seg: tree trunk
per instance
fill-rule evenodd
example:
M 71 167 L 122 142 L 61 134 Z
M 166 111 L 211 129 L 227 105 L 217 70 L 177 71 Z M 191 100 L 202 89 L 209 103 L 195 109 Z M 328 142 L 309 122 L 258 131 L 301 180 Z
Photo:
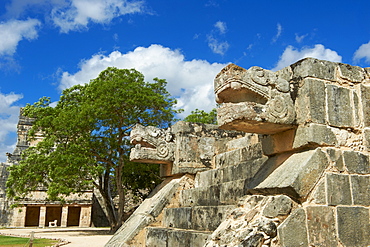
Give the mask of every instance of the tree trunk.
M 110 232 L 114 233 L 119 228 L 121 224 L 116 224 L 119 222 L 117 216 L 117 212 L 116 214 L 114 203 L 112 199 L 110 186 L 109 169 L 107 172 L 106 170 L 103 178 L 99 180 L 98 189 L 101 195 L 102 199 L 103 200 L 99 200 L 104 211 L 107 217 L 110 227 Z
M 118 206 L 117 221 L 118 229 L 124 222 L 125 213 L 124 215 L 125 204 L 125 190 L 123 187 L 122 182 L 123 170 L 124 166 L 122 163 L 115 168 L 116 176 L 115 175 L 117 190 L 119 201 Z

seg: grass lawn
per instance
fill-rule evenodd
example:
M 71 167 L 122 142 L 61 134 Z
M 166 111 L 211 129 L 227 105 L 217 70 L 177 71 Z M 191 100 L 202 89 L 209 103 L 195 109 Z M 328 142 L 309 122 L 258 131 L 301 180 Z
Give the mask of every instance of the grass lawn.
M 22 238 L 18 237 L 4 236 L 0 235 L 0 247 L 28 247 L 29 239 L 30 238 Z M 58 243 L 58 241 L 57 240 L 43 239 L 34 239 L 33 242 L 33 247 L 42 247 L 51 246 L 56 243 Z

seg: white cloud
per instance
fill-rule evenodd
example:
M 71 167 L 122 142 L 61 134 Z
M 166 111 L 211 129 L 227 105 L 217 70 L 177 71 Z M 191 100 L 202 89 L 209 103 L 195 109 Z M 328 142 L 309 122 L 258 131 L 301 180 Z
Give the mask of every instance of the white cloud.
M 227 30 L 227 27 L 225 22 L 219 21 L 217 22 L 216 22 L 214 26 L 219 30 L 220 34 L 225 34 Z
M 52 5 L 64 4 L 66 0 L 12 0 L 4 7 L 6 8 L 6 12 L 5 16 L 8 18 L 17 18 L 21 17 L 24 13 L 24 12 L 28 10 L 35 11 L 40 13 L 45 12 L 43 13 L 48 12 L 48 8 Z
M 66 33 L 72 30 L 78 30 L 86 28 L 90 22 L 98 23 L 102 24 L 109 23 L 113 18 L 128 14 L 143 12 L 143 1 L 111 0 L 67 0 L 65 4 L 54 6 L 51 12 L 51 17 L 55 25 L 60 28 L 61 32 Z
M 299 36 L 296 32 L 295 37 L 295 39 L 297 43 L 301 43 L 302 42 L 304 38 L 308 36 L 308 34 L 300 35 Z
M 275 68 L 271 69 L 275 71 L 283 68 L 299 60 L 304 58 L 309 57 L 336 62 L 340 62 L 342 61 L 342 57 L 335 51 L 326 48 L 321 44 L 317 44 L 312 48 L 306 47 L 299 50 L 295 48 L 292 46 L 288 46 L 280 57 L 280 58 Z
M 98 54 L 91 57 L 90 59 L 82 61 L 79 66 L 80 70 L 74 74 L 63 72 L 60 84 L 60 89 L 64 89 L 77 84 L 82 84 L 88 82 L 92 79 L 97 77 L 100 72 L 110 66 L 121 68 L 134 68 L 143 73 L 147 81 L 149 81 L 156 77 L 168 80 L 167 89 L 178 101 L 177 107 L 185 109 L 182 117 L 186 116 L 193 110 L 197 108 L 209 111 L 215 107 L 215 103 L 213 89 L 213 80 L 216 75 L 226 64 L 215 63 L 211 64 L 204 60 L 196 60 L 186 61 L 184 55 L 178 50 L 174 50 L 158 45 L 152 45 L 148 47 L 139 47 L 132 51 L 125 54 L 115 51 L 107 55 Z
M 217 39 L 212 35 L 208 35 L 207 37 L 208 45 L 214 53 L 222 55 L 224 55 L 229 48 L 229 43 L 226 41 L 222 42 Z
M 283 29 L 281 24 L 279 22 L 277 25 L 277 34 L 273 37 L 272 42 L 273 43 L 275 43 L 277 40 L 281 35 Z
M 0 56 L 5 55 L 12 55 L 15 53 L 17 46 L 20 41 L 24 39 L 31 40 L 36 39 L 38 36 L 37 31 L 37 27 L 41 25 L 39 21 L 35 19 L 29 19 L 24 21 L 18 20 L 10 20 L 6 22 L 0 22 Z
M 363 44 L 358 48 L 354 54 L 353 60 L 358 61 L 362 59 L 366 59 L 364 60 L 368 63 L 370 63 L 370 40 L 368 43 L 364 44 Z
M 13 152 L 16 143 L 16 139 L 14 133 L 16 132 L 16 128 L 18 120 L 20 107 L 12 105 L 24 96 L 17 94 L 13 93 L 7 94 L 2 94 L 0 91 L 0 162 L 6 161 L 5 152 Z M 10 136 L 13 132 L 13 138 Z
M 79 30 L 88 28 L 88 24 L 93 23 L 105 24 L 110 22 L 112 19 L 123 15 L 143 12 L 144 6 L 144 0 L 63 0 L 11 0 L 9 4 L 6 5 L 6 12 L 5 16 L 8 18 L 18 18 L 23 15 L 26 11 L 31 11 L 34 13 L 44 14 L 47 20 L 51 20 L 55 26 L 59 28 L 62 33 L 67 33 L 74 30 Z

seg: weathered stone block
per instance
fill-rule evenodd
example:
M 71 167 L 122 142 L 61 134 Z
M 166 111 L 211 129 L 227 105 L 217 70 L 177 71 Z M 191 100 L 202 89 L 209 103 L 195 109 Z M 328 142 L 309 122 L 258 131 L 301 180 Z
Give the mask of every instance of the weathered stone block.
M 353 90 L 351 90 L 351 94 L 350 96 L 352 97 L 351 101 L 353 102 L 353 106 L 352 108 L 354 116 L 354 126 L 357 128 L 362 128 L 363 126 L 360 111 L 362 108 L 361 104 L 360 106 L 360 100 L 357 91 Z
M 292 130 L 289 130 L 271 135 L 264 135 L 261 137 L 262 149 L 264 154 L 267 155 L 271 155 L 284 152 L 289 151 L 293 149 L 293 143 L 295 135 L 296 130 L 294 129 L 290 129 Z
M 250 160 L 254 160 L 262 157 L 263 156 L 261 143 L 257 143 L 257 144 L 250 145 L 243 148 L 238 149 L 223 153 L 215 156 L 215 164 L 216 168 L 238 165 L 239 164 Z
M 240 149 L 236 149 L 238 150 L 234 150 L 219 154 L 215 156 L 215 165 L 216 169 L 219 168 L 228 166 L 232 166 L 240 163 L 242 160 Z
M 352 83 L 361 83 L 365 78 L 365 72 L 363 68 L 356 66 L 352 66 L 348 64 L 339 63 L 338 66 L 338 70 L 341 78 L 342 78 Z
M 309 242 L 310 246 L 320 246 L 331 247 L 329 246 L 337 247 L 336 230 L 335 226 L 334 209 L 330 207 L 324 206 L 307 206 L 306 209 L 306 213 L 308 230 Z
M 321 179 L 323 180 L 319 181 L 317 185 L 312 194 L 312 202 L 316 204 L 321 204 L 326 205 L 326 192 L 325 183 L 325 179 Z
M 191 246 L 191 232 L 182 231 L 178 230 L 172 230 L 168 232 L 168 241 L 166 246 L 177 247 L 187 246 Z
M 223 173 L 223 178 L 222 182 L 226 182 L 243 179 L 249 179 L 253 177 L 264 163 L 266 161 L 267 157 L 263 157 L 265 158 L 256 159 L 252 161 L 250 161 L 244 162 L 234 166 L 229 166 L 222 169 Z
M 361 92 L 362 111 L 364 122 L 364 126 L 366 127 L 370 127 L 370 86 L 366 86 L 361 84 L 360 86 Z
M 364 128 L 363 132 L 364 142 L 364 143 L 368 150 L 370 150 L 370 128 Z
M 192 225 L 191 222 L 192 222 L 191 218 L 192 214 L 192 208 L 190 207 L 183 207 L 181 208 L 169 208 L 165 209 L 164 214 L 164 218 L 163 223 L 165 227 L 169 227 L 187 229 L 191 229 Z
M 270 174 L 264 181 L 254 188 L 251 189 L 251 192 L 255 192 L 273 194 L 286 194 L 300 200 L 305 200 L 309 193 L 320 178 L 321 175 L 328 165 L 328 160 L 324 152 L 319 148 L 317 149 L 295 154 L 290 157 L 281 165 Z
M 180 193 L 180 199 L 179 199 L 181 207 L 191 207 L 197 204 L 199 196 L 199 193 L 200 189 L 198 188 L 191 188 L 193 189 L 181 190 Z
M 278 234 L 280 241 L 281 246 L 290 246 L 294 247 L 301 246 L 308 246 L 308 241 L 306 225 L 306 215 L 304 209 L 296 209 L 278 228 Z
M 328 173 L 330 174 L 326 174 L 327 192 L 327 201 L 328 205 L 351 205 L 352 203 L 350 187 L 349 177 L 348 175 L 336 174 L 332 174 Z
M 234 204 L 243 196 L 245 191 L 244 189 L 245 183 L 245 179 L 239 179 L 241 180 L 232 181 L 220 184 L 220 202 L 223 204 Z
M 338 64 L 331 62 L 322 60 L 318 60 L 313 58 L 306 58 L 304 59 L 299 61 L 295 63 L 290 66 L 292 68 L 293 72 L 293 79 L 298 79 L 307 77 L 311 77 L 321 79 L 332 81 L 336 81 L 337 80 L 336 73 L 336 65 Z
M 180 136 L 176 138 L 175 160 L 173 170 L 173 174 L 184 173 L 191 173 L 195 174 L 196 172 L 206 170 L 211 167 L 211 161 L 214 155 L 213 148 L 215 142 L 215 138 L 209 137 L 204 137 L 200 138 L 196 136 Z
M 244 147 L 250 146 L 252 144 L 256 144 L 254 143 L 258 142 L 258 135 L 254 134 L 247 134 L 246 136 L 239 138 L 231 140 L 226 143 L 227 151 L 231 151 L 236 149 L 240 149 Z
M 329 148 L 326 150 L 329 156 L 331 161 L 333 162 L 333 166 L 338 169 L 338 171 L 342 172 L 346 171 L 345 170 L 344 164 L 343 157 L 341 150 L 333 148 Z
M 168 233 L 168 240 L 167 245 L 161 246 L 163 247 L 167 247 L 165 246 L 172 247 L 182 247 L 186 246 L 193 247 L 201 247 L 205 244 L 207 239 L 210 234 L 211 233 L 196 231 L 184 231 L 173 229 L 175 230 L 170 230 Z
M 267 203 L 262 212 L 263 215 L 269 218 L 274 218 L 278 216 L 285 215 L 289 214 L 291 210 L 293 205 L 293 201 L 287 196 L 283 195 L 279 195 L 277 196 L 271 197 L 271 200 Z
M 196 247 L 203 247 L 207 241 L 207 240 L 211 234 L 210 232 L 192 232 L 191 245 L 189 246 Z
M 338 236 L 339 240 L 343 243 L 344 246 L 349 247 L 353 247 L 366 246 L 370 245 L 370 240 L 369 235 L 370 231 L 369 214 L 369 209 L 362 207 L 337 207 L 337 214 Z
M 369 156 L 359 152 L 351 151 L 343 151 L 343 156 L 345 165 L 347 169 L 350 173 L 366 174 L 370 174 L 370 169 Z
M 352 188 L 352 190 L 353 204 L 357 205 L 370 206 L 370 176 L 354 175 L 350 176 Z
M 216 206 L 220 204 L 220 185 L 214 185 L 214 186 L 198 188 L 195 189 L 199 189 L 198 192 L 199 192 L 198 197 L 196 201 L 198 203 L 195 205 L 204 206 Z
M 222 182 L 223 180 L 223 169 L 213 169 L 206 171 L 197 173 L 196 177 L 195 178 L 195 185 L 198 187 L 210 186 L 218 184 Z
M 293 144 L 293 148 L 298 148 L 306 146 L 335 146 L 337 143 L 337 139 L 331 128 L 326 125 L 314 124 L 310 124 L 308 125 L 302 126 L 300 125 L 297 130 L 296 133 Z
M 325 86 L 324 82 L 315 79 L 307 78 L 302 81 L 303 85 L 299 88 L 297 98 L 295 103 L 295 107 L 297 116 L 297 123 L 302 124 L 312 122 L 314 123 L 325 124 L 326 118 L 325 103 L 326 105 L 325 98 L 326 98 L 325 91 Z
M 147 228 L 146 243 L 145 247 L 165 247 L 167 246 L 168 236 L 168 231 L 170 230 L 163 228 L 159 228 L 149 227 Z
M 197 206 L 193 208 L 192 215 L 192 222 L 193 228 L 194 230 L 209 231 L 214 231 L 220 224 L 224 219 L 227 212 L 228 212 L 235 208 L 237 206 L 231 205 L 227 205 L 223 206 Z
M 328 120 L 330 125 L 340 127 L 354 127 L 354 117 L 351 100 L 350 93 L 351 93 L 350 89 L 333 85 L 326 85 L 327 95 L 327 102 Z

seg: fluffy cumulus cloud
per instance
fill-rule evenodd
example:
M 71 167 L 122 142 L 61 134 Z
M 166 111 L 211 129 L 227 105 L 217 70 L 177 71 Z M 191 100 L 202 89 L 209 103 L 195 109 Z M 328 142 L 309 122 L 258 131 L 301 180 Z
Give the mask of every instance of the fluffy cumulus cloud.
M 363 44 L 358 48 L 354 54 L 354 60 L 358 62 L 359 60 L 364 59 L 368 63 L 370 63 L 370 40 L 368 43 L 364 44 Z
M 152 45 L 148 47 L 139 47 L 132 51 L 124 54 L 116 50 L 108 55 L 96 54 L 89 59 L 81 62 L 79 71 L 73 75 L 68 72 L 63 72 L 60 84 L 60 89 L 64 89 L 77 84 L 82 84 L 88 82 L 92 79 L 97 77 L 100 72 L 110 66 L 121 68 L 134 68 L 143 73 L 147 81 L 151 81 L 155 77 L 166 79 L 168 83 L 167 89 L 178 101 L 177 107 L 185 110 L 181 117 L 188 115 L 193 110 L 197 108 L 209 111 L 215 107 L 215 103 L 213 89 L 213 82 L 214 78 L 217 74 L 226 64 L 215 63 L 211 64 L 203 60 L 196 60 L 186 61 L 182 53 L 178 50 L 174 50 L 158 45 Z
M 144 1 L 138 0 L 12 0 L 6 7 L 7 12 L 5 16 L 8 18 L 19 18 L 28 13 L 40 13 L 44 14 L 46 19 L 51 21 L 63 33 L 67 33 L 71 31 L 86 29 L 90 23 L 108 24 L 113 18 L 129 14 L 143 12 L 144 5 Z
M 34 19 L 22 20 L 24 21 L 18 20 L 13 19 L 6 22 L 0 22 L 0 56 L 7 55 L 13 55 L 16 51 L 17 46 L 20 41 L 24 39 L 31 40 L 38 38 L 37 29 L 41 24 L 39 20 Z
M 6 161 L 5 152 L 13 152 L 16 142 L 16 138 L 15 133 L 19 115 L 19 106 L 15 106 L 14 104 L 23 97 L 22 95 L 13 93 L 7 94 L 2 94 L 0 91 L 0 162 Z
M 316 44 L 313 48 L 307 47 L 302 48 L 301 50 L 297 49 L 292 46 L 288 46 L 284 51 L 279 60 L 275 68 L 272 69 L 275 71 L 281 69 L 299 60 L 304 58 L 309 57 L 325 60 L 336 62 L 341 62 L 342 58 L 337 52 L 324 47 L 322 44 Z
M 62 32 L 66 33 L 72 30 L 78 30 L 88 27 L 89 22 L 100 23 L 100 24 L 109 23 L 113 18 L 124 15 L 141 12 L 143 7 L 143 1 L 111 0 L 68 0 L 63 4 L 55 5 L 51 12 L 51 17 L 55 25 L 59 27 Z

